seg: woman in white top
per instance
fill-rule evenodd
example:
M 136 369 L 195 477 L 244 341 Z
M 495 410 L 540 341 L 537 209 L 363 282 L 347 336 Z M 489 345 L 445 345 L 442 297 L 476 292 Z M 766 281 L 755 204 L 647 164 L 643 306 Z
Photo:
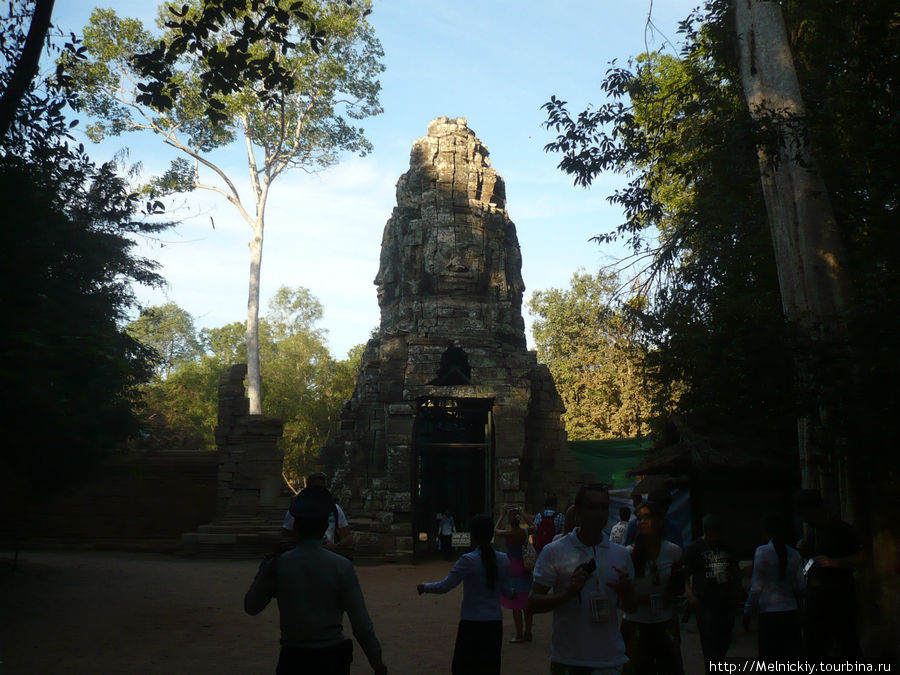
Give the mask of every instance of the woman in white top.
M 680 637 L 675 630 L 673 608 L 674 600 L 684 589 L 681 547 L 663 539 L 664 513 L 659 505 L 652 502 L 643 502 L 636 510 L 638 532 L 634 544 L 628 547 L 635 570 L 635 588 L 636 611 L 624 613 L 621 629 L 629 659 L 628 672 L 638 675 L 682 675 L 684 671 L 680 649 Z
M 750 591 L 744 609 L 744 627 L 749 631 L 751 617 L 758 612 L 758 654 L 760 659 L 769 662 L 799 659 L 803 653 L 801 622 L 797 597 L 805 588 L 805 578 L 802 571 L 803 563 L 801 556 L 794 548 L 786 545 L 786 529 L 779 514 L 771 513 L 764 518 L 763 528 L 770 541 L 755 551 Z
M 480 514 L 474 517 L 471 524 L 471 537 L 476 549 L 461 556 L 446 578 L 440 582 L 420 583 L 417 587 L 418 593 L 446 593 L 462 582 L 464 586 L 461 612 L 451 670 L 453 675 L 500 675 L 502 640 L 502 614 L 500 597 L 516 598 L 517 594 L 510 584 L 509 559 L 506 554 L 494 550 L 490 543 L 494 533 L 494 524 L 490 515 Z

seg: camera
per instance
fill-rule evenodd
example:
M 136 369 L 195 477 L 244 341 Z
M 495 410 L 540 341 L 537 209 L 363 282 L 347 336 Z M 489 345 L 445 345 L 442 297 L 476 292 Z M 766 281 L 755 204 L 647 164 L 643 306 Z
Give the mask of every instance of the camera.
M 596 560 L 592 558 L 590 561 L 581 564 L 577 566 L 576 571 L 583 571 L 585 574 L 590 575 L 596 570 L 597 566 Z

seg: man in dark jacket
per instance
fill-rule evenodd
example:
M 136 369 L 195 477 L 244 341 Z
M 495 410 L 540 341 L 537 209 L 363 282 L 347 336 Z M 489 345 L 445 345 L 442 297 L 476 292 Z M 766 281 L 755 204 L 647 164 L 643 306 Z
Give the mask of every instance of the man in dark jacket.
M 263 562 L 244 600 L 245 612 L 254 615 L 262 611 L 273 597 L 277 598 L 280 615 L 281 649 L 276 675 L 298 675 L 302 673 L 348 675 L 352 658 L 352 641 L 343 637 L 342 620 L 344 612 L 349 617 L 354 636 L 362 648 L 376 675 L 384 675 L 387 671 L 382 661 L 381 647 L 374 630 L 353 565 L 344 557 L 326 549 L 322 541 L 333 509 L 333 501 L 327 488 L 316 486 L 305 488 L 294 500 L 290 508 L 298 543 L 293 549 L 278 556 L 269 556 Z

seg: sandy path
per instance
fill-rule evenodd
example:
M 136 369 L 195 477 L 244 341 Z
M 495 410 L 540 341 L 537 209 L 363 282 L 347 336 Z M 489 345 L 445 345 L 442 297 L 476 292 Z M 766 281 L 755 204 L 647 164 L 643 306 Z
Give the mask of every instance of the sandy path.
M 256 562 L 197 560 L 150 554 L 75 552 L 24 552 L 14 573 L 10 570 L 9 559 L 0 553 L 0 657 L 3 675 L 174 673 L 230 675 L 274 672 L 278 648 L 278 618 L 274 602 L 260 616 L 250 617 L 242 611 L 242 598 L 256 571 Z M 433 562 L 417 565 L 387 565 L 357 569 L 389 670 L 394 674 L 448 673 L 461 597 L 459 590 L 443 596 L 416 596 L 415 583 L 443 578 L 451 563 Z M 535 617 L 535 643 L 503 646 L 503 672 L 519 675 L 548 672 L 550 615 Z M 697 635 L 692 624 L 685 629 L 683 649 L 687 674 L 702 672 Z M 352 674 L 372 673 L 360 649 L 356 646 Z M 752 653 L 752 638 L 736 630 L 738 643 L 732 651 Z M 514 634 L 511 617 L 506 611 L 504 631 L 507 638 Z

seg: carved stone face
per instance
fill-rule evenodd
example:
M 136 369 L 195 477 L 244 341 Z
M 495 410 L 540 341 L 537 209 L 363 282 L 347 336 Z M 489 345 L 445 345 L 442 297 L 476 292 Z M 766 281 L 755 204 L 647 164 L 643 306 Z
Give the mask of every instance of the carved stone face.
M 380 264 L 379 269 L 374 281 L 376 289 L 379 306 L 382 307 L 393 300 L 396 294 L 396 285 L 397 281 L 392 257 L 393 251 L 391 247 L 383 245 L 380 258 Z
M 488 277 L 485 271 L 485 261 L 487 255 L 484 229 L 480 226 L 454 225 L 447 227 L 432 227 L 425 233 L 423 269 L 425 274 L 426 288 L 439 295 L 452 294 L 469 294 L 479 296 L 486 294 Z

